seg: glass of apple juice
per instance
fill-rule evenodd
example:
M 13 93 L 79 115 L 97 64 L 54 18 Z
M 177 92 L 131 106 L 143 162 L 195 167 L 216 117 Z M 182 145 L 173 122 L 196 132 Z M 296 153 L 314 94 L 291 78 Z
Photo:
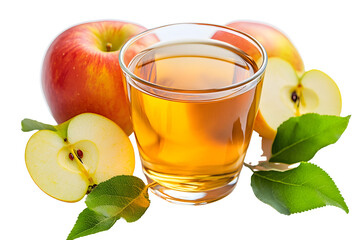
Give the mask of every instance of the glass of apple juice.
M 144 172 L 153 192 L 168 201 L 195 205 L 209 203 L 227 196 L 236 185 L 253 129 L 254 120 L 257 113 L 263 78 L 267 62 L 267 56 L 263 47 L 251 36 L 233 29 L 217 25 L 193 23 L 181 23 L 168 25 L 148 30 L 130 39 L 121 49 L 119 58 L 121 67 L 125 75 L 127 92 L 135 136 Z

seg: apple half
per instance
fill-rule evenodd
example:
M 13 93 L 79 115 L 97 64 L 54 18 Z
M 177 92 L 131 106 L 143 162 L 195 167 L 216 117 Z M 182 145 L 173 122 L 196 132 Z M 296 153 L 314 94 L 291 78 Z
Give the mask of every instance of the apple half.
M 311 112 L 328 115 L 340 115 L 342 102 L 339 89 L 335 82 L 326 74 L 318 70 L 311 70 L 306 72 L 299 78 L 295 70 L 290 63 L 282 59 L 274 57 L 269 59 L 265 75 L 259 107 L 259 111 L 256 118 L 255 123 L 254 130 L 258 132 L 260 136 L 270 139 L 275 137 L 277 127 L 284 121 L 291 117 L 298 116 Z
M 27 144 L 25 152 L 25 162 L 30 175 L 39 188 L 49 195 L 59 200 L 70 202 L 76 202 L 83 198 L 86 193 L 99 183 L 117 175 L 129 175 L 133 173 L 135 164 L 133 147 L 128 137 L 119 126 L 112 121 L 100 115 L 89 113 L 85 113 L 76 116 L 68 121 L 57 126 L 48 125 L 50 129 L 44 129 L 37 132 L 30 138 Z

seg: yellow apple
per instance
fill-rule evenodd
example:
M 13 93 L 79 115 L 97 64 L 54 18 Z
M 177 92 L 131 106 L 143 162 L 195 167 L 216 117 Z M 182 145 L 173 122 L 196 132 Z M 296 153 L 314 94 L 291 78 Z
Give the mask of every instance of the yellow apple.
M 44 129 L 37 132 L 30 138 L 27 144 L 25 152 L 25 162 L 30 175 L 34 181 L 44 192 L 53 197 L 60 200 L 70 202 L 74 202 L 83 198 L 86 193 L 99 183 L 117 175 L 129 175 L 133 173 L 135 164 L 133 147 L 128 137 L 118 125 L 112 121 L 100 115 L 89 113 L 85 113 L 76 116 L 65 123 L 55 126 L 53 130 Z
M 303 114 L 313 112 L 321 114 L 334 115 L 340 115 L 342 102 L 339 89 L 334 81 L 326 74 L 318 70 L 312 70 L 305 72 L 300 78 L 290 63 L 279 58 L 269 58 L 263 85 L 258 114 L 256 118 L 254 129 L 258 132 L 260 136 L 271 139 L 275 137 L 277 127 L 284 121 L 293 116 L 299 116 Z

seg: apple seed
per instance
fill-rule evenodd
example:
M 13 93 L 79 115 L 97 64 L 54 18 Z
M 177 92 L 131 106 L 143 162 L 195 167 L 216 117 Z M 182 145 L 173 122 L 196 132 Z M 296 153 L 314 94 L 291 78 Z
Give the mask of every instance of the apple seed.
M 294 90 L 291 95 L 291 98 L 294 103 L 296 103 L 298 101 L 299 97 L 297 94 L 296 90 Z
M 74 155 L 71 153 L 69 153 L 69 156 L 70 160 L 74 160 Z
M 80 159 L 83 158 L 83 153 L 79 148 L 76 153 L 77 153 L 77 155 Z

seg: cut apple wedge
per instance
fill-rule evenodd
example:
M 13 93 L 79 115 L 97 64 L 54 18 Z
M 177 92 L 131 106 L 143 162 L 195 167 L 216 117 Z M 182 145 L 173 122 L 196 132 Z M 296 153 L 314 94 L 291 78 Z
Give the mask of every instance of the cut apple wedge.
M 99 183 L 117 175 L 129 175 L 133 173 L 135 164 L 133 147 L 129 139 L 119 126 L 110 120 L 100 115 L 89 113 L 85 113 L 77 116 L 65 123 L 58 126 L 45 125 L 48 127 L 38 129 L 44 129 L 37 132 L 29 139 L 25 152 L 25 160 L 27 168 L 33 180 L 44 192 L 53 197 L 60 200 L 70 202 L 74 202 L 83 198 L 86 193 Z
M 281 123 L 289 118 L 311 112 L 330 115 L 340 115 L 341 109 L 341 97 L 339 89 L 334 81 L 326 74 L 318 70 L 311 70 L 305 73 L 299 78 L 296 73 L 295 69 L 287 62 L 279 58 L 269 58 L 264 80 L 263 85 L 261 98 L 259 106 L 259 111 L 256 118 L 254 129 L 258 132 L 260 136 L 270 139 L 275 137 L 277 128 Z

